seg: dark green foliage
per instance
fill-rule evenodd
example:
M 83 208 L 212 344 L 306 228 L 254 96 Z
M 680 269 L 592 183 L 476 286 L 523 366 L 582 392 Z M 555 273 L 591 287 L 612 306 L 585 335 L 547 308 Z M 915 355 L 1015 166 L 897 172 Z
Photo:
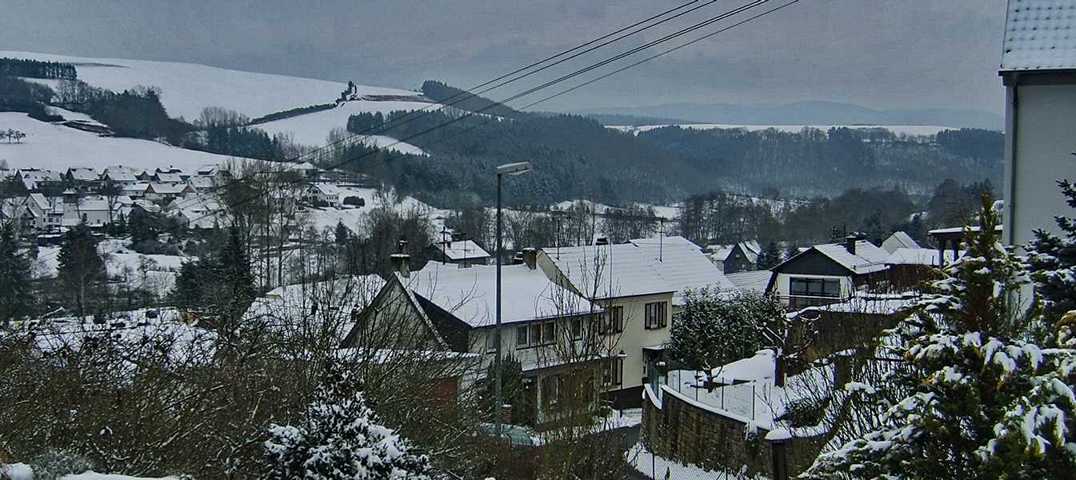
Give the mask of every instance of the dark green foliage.
M 423 83 L 422 88 L 423 95 L 437 102 L 447 104 L 462 110 L 501 117 L 510 118 L 517 117 L 521 113 L 505 105 L 484 97 L 476 95 L 461 89 L 450 86 L 442 82 L 428 80 Z
M 993 187 L 989 181 L 977 182 L 966 185 L 962 185 L 950 178 L 945 180 L 935 188 L 933 195 L 927 205 L 928 219 L 932 225 L 940 227 L 948 227 L 964 225 L 975 215 L 979 206 L 979 199 L 984 194 L 993 195 Z
M 511 355 L 505 355 L 502 360 L 502 396 L 505 404 L 511 405 L 511 416 L 507 422 L 516 425 L 533 425 L 535 420 L 532 414 L 536 405 L 528 405 L 528 397 L 523 382 L 522 363 Z M 494 381 L 496 372 L 495 363 L 491 362 L 486 369 L 486 375 L 480 392 L 481 400 L 481 405 L 487 415 L 492 415 L 495 405 Z
M 31 292 L 31 263 L 24 253 L 20 252 L 15 230 L 15 225 L 10 222 L 0 223 L 0 325 L 4 325 L 12 320 L 20 318 L 30 313 L 34 297 Z
M 684 200 L 678 220 L 680 234 L 699 245 L 720 244 L 729 244 L 762 238 L 782 238 L 782 226 L 768 206 L 755 203 L 736 195 L 719 192 L 711 192 L 706 194 L 693 195 Z
M 160 92 L 154 87 L 137 87 L 117 93 L 80 84 L 81 92 L 79 101 L 65 105 L 70 109 L 84 113 L 109 126 L 117 136 L 151 139 L 164 139 L 174 144 L 179 144 L 183 137 L 192 127 L 183 121 L 170 118 L 160 101 Z
M 408 114 L 394 111 L 384 121 L 389 127 L 377 132 L 417 145 L 429 153 L 429 157 L 384 153 L 375 154 L 357 149 L 347 153 L 347 168 L 374 176 L 395 185 L 403 193 L 421 192 L 435 197 L 461 191 L 472 192 L 484 205 L 493 202 L 496 190 L 494 170 L 497 165 L 517 161 L 530 161 L 535 168 L 530 174 L 506 180 L 505 203 L 509 205 L 544 204 L 569 198 L 591 198 L 611 203 L 625 203 L 632 200 L 669 200 L 685 190 L 698 188 L 708 180 L 683 166 L 676 155 L 671 155 L 633 136 L 612 130 L 584 117 L 521 115 L 513 120 L 498 120 L 483 116 L 463 117 L 439 111 L 392 123 Z M 361 128 L 377 120 L 367 118 L 351 122 L 353 128 Z
M 695 291 L 688 291 L 685 296 L 685 306 L 677 315 L 672 324 L 671 337 L 668 353 L 673 360 L 690 369 L 707 371 L 733 361 L 753 356 L 756 351 L 768 345 L 764 330 L 772 327 L 784 320 L 784 309 L 776 299 L 750 292 L 739 292 L 723 299 L 716 291 L 703 289 Z
M 75 307 L 80 316 L 87 315 L 89 304 L 92 300 L 92 294 L 105 279 L 106 274 L 104 262 L 97 250 L 98 240 L 83 222 L 65 233 L 58 258 L 59 262 L 59 277 L 71 299 L 71 305 Z
M 0 76 L 10 76 L 25 77 L 47 79 L 66 79 L 71 80 L 77 78 L 77 71 L 74 65 L 68 63 L 11 58 L 0 58 Z
M 237 228 L 229 228 L 220 249 L 195 261 L 184 264 L 176 281 L 176 287 L 172 294 L 173 301 L 181 308 L 203 314 L 205 319 L 215 326 L 221 329 L 231 330 L 240 327 L 239 322 L 256 296 L 250 261 Z
M 350 232 L 347 228 L 342 222 L 338 222 L 335 228 L 334 233 L 334 239 L 336 244 L 341 245 L 345 245 L 349 240 L 351 236 Z
M 1058 216 L 1055 221 L 1061 236 L 1055 235 L 1045 230 L 1035 230 L 1035 238 L 1028 247 L 1028 257 L 1032 278 L 1035 283 L 1035 292 L 1041 301 L 1047 321 L 1051 324 L 1056 323 L 1062 315 L 1071 310 L 1076 310 L 1076 221 L 1070 217 Z M 1070 207 L 1076 208 L 1076 188 L 1067 180 L 1059 180 L 1058 184 Z
M 937 133 L 936 143 L 947 151 L 966 158 L 983 159 L 998 159 L 1002 153 L 1004 145 L 1004 136 L 996 131 L 977 129 L 961 129 L 959 130 L 947 130 Z
M 834 228 L 842 232 L 862 231 L 867 233 L 868 239 L 877 244 L 895 230 L 894 226 L 902 223 L 917 209 L 910 197 L 904 191 L 893 189 L 862 189 L 856 188 L 847 191 L 831 199 L 815 199 L 789 213 L 784 223 L 783 238 L 814 243 L 831 241 Z
M 48 86 L 33 83 L 17 78 L 0 75 L 0 112 L 7 111 L 28 113 L 30 117 L 43 121 L 56 121 L 62 118 L 48 113 L 45 107 L 55 94 Z
M 255 125 L 302 115 L 331 109 L 337 106 L 333 103 L 326 103 L 300 107 L 272 113 L 250 120 L 246 125 Z
M 772 268 L 781 262 L 781 253 L 775 241 L 768 242 L 761 253 L 759 254 L 757 262 L 757 268 L 760 270 L 764 270 Z
M 284 137 L 279 135 L 271 136 L 261 129 L 242 126 L 216 125 L 210 125 L 196 136 L 184 138 L 183 147 L 225 155 L 276 161 L 284 160 L 286 156 L 284 152 L 285 142 Z
M 923 191 L 936 184 L 938 178 L 950 177 L 970 182 L 985 179 L 999 179 L 1001 175 L 1001 148 L 986 156 L 1003 136 L 998 132 L 979 131 L 980 135 L 964 135 L 959 143 L 979 146 L 950 149 L 924 139 L 901 138 L 880 130 L 835 128 L 829 130 L 807 129 L 793 133 L 770 130 L 750 132 L 743 130 L 702 130 L 667 127 L 639 133 L 640 137 L 670 152 L 681 154 L 708 176 L 716 188 L 746 187 L 747 191 L 762 192 L 774 186 L 787 196 L 835 195 L 847 189 L 888 186 L 897 178 L 910 190 Z

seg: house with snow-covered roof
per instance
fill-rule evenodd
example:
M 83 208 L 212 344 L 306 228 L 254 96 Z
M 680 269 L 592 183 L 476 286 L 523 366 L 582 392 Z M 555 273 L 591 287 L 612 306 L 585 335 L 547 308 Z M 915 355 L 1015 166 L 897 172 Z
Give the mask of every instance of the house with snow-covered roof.
M 476 354 L 479 363 L 472 374 L 462 380 L 469 385 L 481 379 L 494 362 L 497 342 L 496 325 L 496 266 L 475 266 L 463 269 L 455 265 L 430 262 L 420 270 L 410 271 L 409 258 L 401 253 L 393 256 L 397 270 L 388 276 L 385 284 L 366 308 L 358 314 L 353 327 L 342 343 L 342 347 L 424 351 L 435 350 Z M 584 355 L 566 355 L 560 346 L 600 341 L 593 318 L 602 308 L 568 290 L 553 284 L 536 265 L 536 252 L 532 251 L 525 263 L 502 266 L 502 326 L 500 340 L 503 354 L 519 361 L 524 377 L 524 395 L 529 399 L 526 404 L 535 408 L 528 414 L 533 422 L 545 421 L 557 402 L 559 377 L 580 364 L 592 365 L 596 368 L 616 359 L 603 350 Z M 611 369 L 606 367 L 606 379 L 610 388 L 616 388 Z
M 729 245 L 711 245 L 707 246 L 708 255 L 715 265 L 717 265 L 724 273 L 733 273 L 743 271 L 755 270 L 759 256 L 761 252 L 761 245 L 756 241 L 752 240 Z
M 541 249 L 537 258 L 539 265 L 551 281 L 595 302 L 605 310 L 601 320 L 602 326 L 616 337 L 617 352 L 624 352 L 617 364 L 621 370 L 620 387 L 612 399 L 618 405 L 637 405 L 647 374 L 663 357 L 664 350 L 670 340 L 670 327 L 675 310 L 683 306 L 685 290 L 711 288 L 720 291 L 731 291 L 735 288 L 703 252 L 702 248 L 680 236 L 632 240 L 628 243 Z
M 901 231 L 894 232 L 882 242 L 881 247 L 882 249 L 891 254 L 899 249 L 916 249 L 921 248 L 919 244 L 906 233 Z
M 855 235 L 851 235 L 842 243 L 833 243 L 812 246 L 772 268 L 772 275 L 766 291 L 776 296 L 791 309 L 841 302 L 853 296 L 858 288 L 883 278 L 888 266 L 889 255 L 886 251 Z
M 999 76 L 1006 90 L 1005 125 L 1005 172 L 1002 194 L 1005 210 L 1003 217 L 1003 240 L 1010 245 L 1024 245 L 1034 238 L 1033 230 L 1042 229 L 1058 234 L 1054 216 L 1072 214 L 1055 183 L 1058 179 L 1076 179 L 1076 124 L 1073 120 L 1076 116 L 1076 0 L 1008 0 Z

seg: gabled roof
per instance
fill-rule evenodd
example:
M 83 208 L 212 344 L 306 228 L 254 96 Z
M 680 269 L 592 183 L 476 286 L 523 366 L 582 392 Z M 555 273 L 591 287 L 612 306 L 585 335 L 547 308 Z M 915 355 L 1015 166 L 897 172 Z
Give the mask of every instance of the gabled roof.
M 844 244 L 828 244 L 818 245 L 811 247 L 856 274 L 862 274 L 885 270 L 889 254 L 880 248 L 865 240 L 858 240 L 855 245 L 855 255 L 848 251 Z
M 634 244 L 594 245 L 571 247 L 562 247 L 556 250 L 543 248 L 543 253 L 566 279 L 575 290 L 586 296 L 598 299 L 669 293 L 674 293 L 679 289 L 668 282 L 660 275 L 656 266 L 657 260 Z
M 717 267 L 708 259 L 699 246 L 681 236 L 671 236 L 662 238 L 651 238 L 630 240 L 630 243 L 638 247 L 656 263 L 655 268 L 666 283 L 676 289 L 674 296 L 674 304 L 682 304 L 682 295 L 686 289 L 713 288 L 723 291 L 730 291 L 736 288 Z
M 893 251 L 886 263 L 893 265 L 915 265 L 938 266 L 938 251 L 934 249 L 918 248 L 901 248 Z M 946 249 L 944 255 L 946 264 L 952 263 L 954 259 L 952 250 Z M 963 256 L 964 251 L 959 251 L 958 256 Z
M 1001 66 L 1001 71 L 1071 70 L 1076 68 L 1076 0 L 1009 0 L 1007 10 Z
M 770 271 L 779 271 L 783 266 L 815 251 L 832 260 L 855 275 L 865 274 L 885 270 L 889 256 L 887 252 L 865 240 L 858 240 L 855 245 L 855 254 L 850 253 L 844 243 L 836 243 L 816 245 L 802 251 L 774 267 Z
M 462 268 L 455 264 L 445 265 L 430 261 L 425 268 L 411 273 L 409 277 L 401 279 L 409 291 L 428 300 L 472 327 L 494 326 L 496 319 L 496 266 L 477 266 Z M 532 270 L 525 264 L 502 266 L 502 323 L 513 323 L 583 314 L 602 311 L 599 307 L 567 290 L 554 285 L 539 268 Z
M 94 169 L 85 167 L 70 167 L 67 172 L 68 176 L 75 180 L 84 181 L 93 181 L 98 179 L 98 175 Z
M 906 233 L 902 231 L 896 231 L 885 240 L 883 242 L 881 246 L 883 250 L 884 250 L 891 254 L 898 249 L 905 248 L 920 248 L 917 242 Z
M 165 173 L 156 173 L 153 177 L 160 183 L 182 183 L 183 180 L 179 173 Z
M 190 185 L 184 184 L 150 183 L 147 190 L 152 190 L 152 192 L 159 194 L 180 194 L 191 190 Z
M 478 245 L 478 244 L 471 240 L 462 240 L 458 241 L 442 242 L 436 244 L 435 247 L 438 251 L 443 251 L 446 257 L 452 260 L 464 260 L 489 258 L 492 256 Z
M 762 293 L 766 291 L 773 273 L 769 270 L 757 270 L 755 271 L 746 271 L 727 274 L 725 276 L 738 290 Z

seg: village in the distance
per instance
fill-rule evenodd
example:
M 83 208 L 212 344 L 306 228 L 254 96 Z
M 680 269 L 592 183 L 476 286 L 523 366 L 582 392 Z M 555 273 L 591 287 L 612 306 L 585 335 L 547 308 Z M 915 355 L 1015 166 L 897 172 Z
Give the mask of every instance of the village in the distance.
M 430 80 L 411 90 L 228 69 L 188 63 L 0 50 L 0 480 L 344 479 L 763 479 L 1076 478 L 1076 185 L 1076 0 L 1008 0 L 997 33 L 996 82 L 1005 89 L 1004 119 L 967 111 L 868 111 L 837 103 L 728 108 L 708 122 L 668 109 L 548 112 L 537 106 L 734 28 L 746 30 L 813 2 L 754 0 L 732 9 L 691 1 L 471 88 Z M 673 33 L 599 62 L 620 39 L 658 26 Z M 542 83 L 557 67 L 570 72 Z

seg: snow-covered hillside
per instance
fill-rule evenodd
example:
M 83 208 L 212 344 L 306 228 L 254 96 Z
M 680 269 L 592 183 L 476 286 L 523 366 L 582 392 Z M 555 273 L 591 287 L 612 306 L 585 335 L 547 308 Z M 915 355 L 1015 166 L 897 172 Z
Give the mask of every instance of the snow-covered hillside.
M 218 164 L 234 158 L 226 156 L 174 147 L 153 141 L 129 138 L 101 137 L 96 134 L 32 119 L 26 113 L 2 112 L 0 116 L 0 130 L 13 129 L 24 132 L 27 136 L 19 143 L 0 142 L 0 160 L 6 160 L 10 168 L 21 168 L 32 167 L 62 171 L 74 166 L 88 167 L 100 170 L 108 166 L 117 164 L 146 169 L 173 166 L 190 171 L 207 164 Z
M 904 134 L 908 135 L 927 136 L 937 135 L 940 131 L 952 130 L 951 127 L 928 125 L 745 125 L 723 124 L 667 124 L 663 125 L 653 125 L 635 126 L 623 125 L 609 126 L 609 128 L 636 134 L 663 127 L 676 126 L 687 129 L 707 130 L 712 129 L 743 129 L 749 131 L 759 131 L 769 129 L 792 133 L 798 132 L 805 128 L 812 128 L 824 130 L 835 127 L 843 127 L 853 129 L 874 129 L 879 128 L 888 130 L 898 135 Z
M 346 87 L 347 83 L 297 77 L 240 71 L 189 63 L 84 57 L 13 51 L 0 51 L 0 57 L 7 57 L 68 62 L 76 65 L 79 79 L 91 85 L 117 91 L 140 85 L 159 87 L 162 91 L 162 101 L 170 116 L 182 116 L 189 120 L 195 119 L 206 106 L 219 106 L 240 112 L 252 118 L 293 108 L 333 102 Z M 387 95 L 414 96 L 419 94 L 407 90 L 359 85 L 358 95 Z M 57 83 L 52 80 L 31 80 L 46 83 Z M 323 133 L 318 143 L 324 140 Z
M 325 144 L 329 133 L 334 129 L 344 129 L 350 116 L 355 114 L 379 112 L 385 114 L 394 111 L 412 111 L 424 109 L 431 111 L 439 107 L 438 105 L 424 102 L 406 101 L 349 101 L 335 108 L 310 113 L 256 125 L 256 127 L 264 130 L 271 134 L 292 132 L 297 143 L 313 146 Z M 397 140 L 382 136 L 369 136 L 366 142 L 372 146 L 385 147 L 402 152 L 420 155 L 424 154 L 420 148 L 407 143 L 399 143 L 390 147 Z

